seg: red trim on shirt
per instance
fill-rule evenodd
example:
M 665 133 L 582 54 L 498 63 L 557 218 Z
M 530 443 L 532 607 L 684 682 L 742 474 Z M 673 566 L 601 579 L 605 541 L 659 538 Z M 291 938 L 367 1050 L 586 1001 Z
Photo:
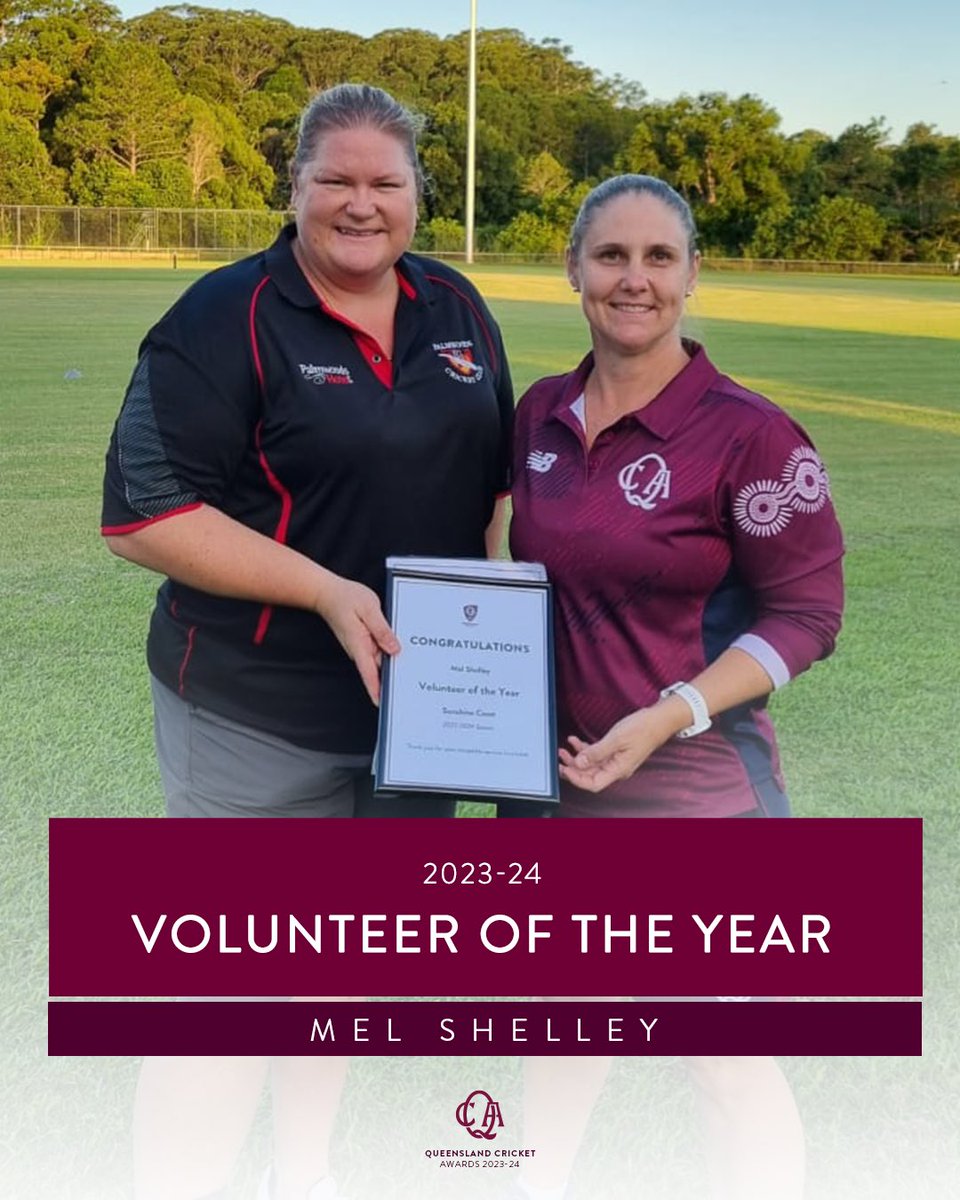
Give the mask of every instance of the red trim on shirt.
M 273 612 L 273 605 L 267 604 L 262 607 L 253 640 L 255 645 L 260 645 L 265 638 Z
M 279 480 L 270 466 L 261 444 L 262 420 L 256 425 L 255 442 L 261 467 L 272 490 L 280 497 L 281 505 L 280 517 L 273 535 L 274 540 L 281 544 L 286 544 L 290 518 L 292 511 L 292 497 L 289 491 Z M 273 610 L 273 605 L 263 605 L 254 637 L 254 643 L 260 645 L 265 638 Z
M 102 536 L 112 536 L 128 534 L 155 524 L 168 518 L 184 513 L 196 510 L 203 507 L 203 503 L 201 501 L 178 507 L 152 517 L 133 523 L 117 526 L 101 526 L 101 532 Z
M 404 292 L 408 299 L 414 300 L 417 294 L 413 284 L 400 272 L 399 268 L 395 268 L 395 272 L 400 289 Z
M 498 370 L 498 363 L 495 343 L 482 314 L 470 297 L 461 291 L 445 278 L 430 275 L 425 276 L 429 281 L 446 286 L 465 302 L 471 310 L 482 328 L 487 342 L 494 371 Z
M 281 514 L 273 538 L 277 541 L 285 545 L 292 508 L 292 498 L 290 493 L 279 480 L 270 466 L 262 447 L 261 436 L 263 423 L 261 419 L 256 426 L 255 435 L 255 443 L 258 453 L 260 463 L 270 487 L 281 498 Z
M 292 497 L 289 491 L 279 480 L 270 466 L 262 446 L 261 438 L 263 422 L 261 418 L 256 427 L 254 438 L 260 464 L 270 487 L 280 498 L 281 508 L 279 520 L 273 535 L 274 540 L 281 544 L 286 543 L 292 507 Z M 271 277 L 265 276 L 253 291 L 249 308 L 249 332 L 252 354 L 262 396 L 265 395 L 265 378 L 256 335 L 256 306 L 260 293 Z M 273 605 L 263 605 L 254 636 L 254 643 L 260 645 L 266 636 L 273 610 Z
M 262 394 L 265 389 L 265 379 L 257 341 L 255 322 L 256 306 L 260 293 L 271 277 L 265 276 L 257 286 L 252 294 L 250 302 L 248 316 L 250 340 L 255 369 Z
M 195 624 L 189 628 L 187 638 L 187 646 L 179 669 L 178 680 L 178 691 L 181 696 L 184 694 L 185 686 L 185 674 L 193 651 L 197 626 Z

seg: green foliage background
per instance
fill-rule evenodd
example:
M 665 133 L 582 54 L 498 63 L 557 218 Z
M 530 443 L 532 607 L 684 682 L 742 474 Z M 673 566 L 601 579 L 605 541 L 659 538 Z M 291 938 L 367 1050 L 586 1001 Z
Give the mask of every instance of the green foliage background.
M 466 33 L 443 38 L 415 29 L 388 30 L 370 38 L 327 29 L 307 29 L 252 11 L 221 11 L 190 5 L 162 8 L 125 22 L 117 9 L 99 0 L 0 1 L 0 203 L 154 207 L 283 208 L 289 196 L 288 171 L 300 109 L 315 91 L 341 81 L 364 81 L 385 87 L 425 117 L 422 157 L 432 184 L 424 200 L 423 248 L 443 250 L 464 214 Z M 894 145 L 882 120 L 865 120 L 833 138 L 814 130 L 784 136 L 777 112 L 759 97 L 706 93 L 653 103 L 640 82 L 608 77 L 571 59 L 571 49 L 550 38 L 536 43 L 515 29 L 481 30 L 478 44 L 477 215 L 480 248 L 528 254 L 557 253 L 585 187 L 618 170 L 660 175 L 689 198 L 701 226 L 704 248 L 713 254 L 841 260 L 877 259 L 950 262 L 960 251 L 960 137 L 917 123 Z

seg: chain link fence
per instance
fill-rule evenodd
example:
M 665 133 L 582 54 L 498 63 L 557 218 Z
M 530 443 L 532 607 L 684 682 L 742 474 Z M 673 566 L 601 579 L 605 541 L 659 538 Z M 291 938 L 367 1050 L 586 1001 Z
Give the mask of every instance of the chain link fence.
M 194 209 L 104 208 L 0 205 L 0 257 L 27 260 L 62 259 L 148 259 L 224 261 L 257 251 L 270 244 L 291 215 L 287 211 Z M 915 276 L 948 275 L 960 276 L 960 255 L 952 261 L 939 263 L 853 262 L 706 257 L 703 266 L 708 270 L 733 272 L 836 273 Z M 560 265 L 561 255 L 526 255 L 480 252 L 475 258 L 484 263 Z M 464 254 L 442 253 L 436 256 L 461 262 Z
M 949 262 L 921 262 L 853 261 L 736 258 L 732 259 L 705 257 L 702 268 L 712 271 L 735 273 L 753 272 L 772 273 L 885 275 L 911 276 L 960 276 L 960 259 Z
M 22 205 L 4 205 L 0 207 L 0 251 L 17 257 L 92 256 L 145 256 L 178 254 L 186 258 L 228 258 L 255 251 L 271 243 L 289 216 L 281 211 L 247 210 L 54 207 Z

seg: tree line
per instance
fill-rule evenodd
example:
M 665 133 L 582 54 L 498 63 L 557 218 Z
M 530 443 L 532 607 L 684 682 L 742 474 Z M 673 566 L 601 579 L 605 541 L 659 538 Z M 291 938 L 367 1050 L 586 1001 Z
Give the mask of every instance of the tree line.
M 289 200 L 288 171 L 299 113 L 313 92 L 341 81 L 367 81 L 384 87 L 423 116 L 422 159 L 431 184 L 424 198 L 420 245 L 426 250 L 462 248 L 466 142 L 467 34 L 444 37 L 413 29 L 388 30 L 370 38 L 340 31 L 304 28 L 251 11 L 223 11 L 188 5 L 165 7 L 128 21 L 103 0 L 0 0 L 0 203 L 192 208 L 284 208 Z M 477 215 L 479 248 L 529 253 L 560 251 L 579 201 L 594 182 L 615 171 L 639 171 L 665 178 L 690 200 L 708 254 L 762 257 L 944 261 L 960 253 L 960 139 L 926 124 L 914 124 L 898 144 L 881 118 L 853 125 L 835 138 L 812 129 L 787 137 L 775 110 L 756 96 L 707 93 L 654 102 L 637 82 L 604 75 L 572 59 L 571 48 L 552 38 L 534 42 L 515 29 L 481 30 L 478 38 Z

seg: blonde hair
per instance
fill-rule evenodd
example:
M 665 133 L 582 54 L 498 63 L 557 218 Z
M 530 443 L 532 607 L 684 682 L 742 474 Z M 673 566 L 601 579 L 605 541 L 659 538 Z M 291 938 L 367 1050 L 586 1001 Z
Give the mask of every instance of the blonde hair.
M 329 131 L 368 128 L 379 130 L 393 137 L 401 144 L 414 174 L 418 196 L 423 192 L 424 178 L 417 151 L 417 139 L 423 127 L 423 120 L 382 89 L 370 85 L 343 83 L 318 93 L 301 113 L 296 149 L 290 165 L 292 179 L 296 180 L 299 174 L 315 157 L 319 141 Z

